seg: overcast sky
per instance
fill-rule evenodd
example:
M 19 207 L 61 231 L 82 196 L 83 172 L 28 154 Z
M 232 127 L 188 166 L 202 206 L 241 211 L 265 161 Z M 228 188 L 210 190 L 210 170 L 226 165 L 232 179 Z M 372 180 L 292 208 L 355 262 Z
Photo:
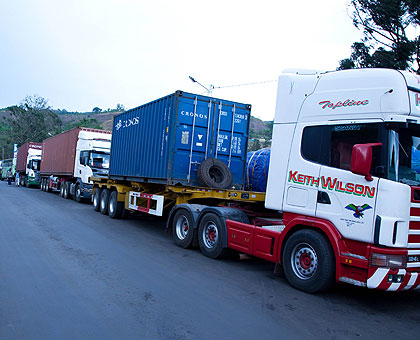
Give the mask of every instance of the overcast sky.
M 339 60 L 349 56 L 351 44 L 360 40 L 361 34 L 353 25 L 348 15 L 347 0 L 300 0 L 280 1 L 215 0 L 209 1 L 191 0 L 66 0 L 1 0 L 0 41 L 0 108 L 17 104 L 27 95 L 37 94 L 47 99 L 52 107 L 80 112 L 89 111 L 96 106 L 103 109 L 115 108 L 118 102 L 128 108 L 135 107 L 179 90 L 202 94 L 206 90 L 188 80 L 190 75 L 203 84 L 219 87 L 275 80 L 284 69 L 293 68 L 335 70 Z M 252 115 L 267 120 L 273 120 L 276 97 L 276 81 L 267 84 L 220 88 L 213 91 L 214 97 L 252 104 Z

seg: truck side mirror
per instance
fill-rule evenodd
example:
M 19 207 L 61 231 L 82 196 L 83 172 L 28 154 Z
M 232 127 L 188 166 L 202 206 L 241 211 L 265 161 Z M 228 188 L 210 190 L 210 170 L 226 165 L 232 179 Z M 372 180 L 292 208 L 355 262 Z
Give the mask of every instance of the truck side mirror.
M 372 162 L 372 148 L 376 146 L 382 146 L 382 143 L 368 143 L 364 144 L 355 144 L 352 149 L 351 168 L 352 173 L 364 176 L 367 181 L 372 181 L 373 179 L 370 173 L 371 166 Z

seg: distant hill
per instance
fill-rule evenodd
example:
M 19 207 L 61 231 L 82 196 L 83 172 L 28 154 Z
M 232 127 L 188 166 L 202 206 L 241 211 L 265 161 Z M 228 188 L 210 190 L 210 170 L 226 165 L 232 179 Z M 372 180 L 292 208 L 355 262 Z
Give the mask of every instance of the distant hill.
M 104 130 L 112 130 L 113 118 L 116 115 L 122 112 L 105 112 L 97 113 L 87 112 L 85 113 L 62 113 L 58 114 L 59 118 L 63 121 L 63 125 L 72 124 L 77 122 L 84 118 L 92 119 L 96 119 Z
M 82 113 L 76 112 L 68 112 L 64 110 L 53 110 L 61 120 L 65 129 L 69 126 L 77 126 L 77 123 L 83 119 L 93 120 L 96 124 L 94 126 L 98 125 L 103 129 L 112 131 L 113 125 L 113 120 L 114 116 L 122 113 L 117 111 L 95 113 L 91 112 L 86 112 Z M 251 116 L 249 136 L 249 150 L 254 150 L 269 146 L 271 145 L 271 138 L 273 121 L 265 121 Z M 3 117 L 7 118 L 10 114 L 7 109 L 0 109 L 0 122 L 3 121 Z

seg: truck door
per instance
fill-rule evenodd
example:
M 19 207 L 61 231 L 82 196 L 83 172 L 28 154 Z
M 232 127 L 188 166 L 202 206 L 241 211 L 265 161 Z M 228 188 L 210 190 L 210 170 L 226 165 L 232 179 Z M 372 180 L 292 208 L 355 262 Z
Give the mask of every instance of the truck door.
M 317 217 L 331 221 L 344 237 L 365 242 L 372 242 L 375 211 L 375 202 L 379 178 L 374 176 L 370 182 L 363 176 L 352 173 L 350 169 L 353 144 L 377 143 L 381 138 L 378 124 L 350 123 L 352 124 L 328 126 L 324 134 L 326 148 L 324 150 L 329 156 L 321 167 L 318 190 L 316 213 Z M 377 169 L 380 161 L 380 151 L 375 153 L 372 169 Z

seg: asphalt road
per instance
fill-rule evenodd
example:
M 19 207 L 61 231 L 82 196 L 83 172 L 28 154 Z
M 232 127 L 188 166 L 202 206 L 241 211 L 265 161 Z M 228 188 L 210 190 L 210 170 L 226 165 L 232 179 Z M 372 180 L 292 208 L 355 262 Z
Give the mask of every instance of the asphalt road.
M 37 189 L 8 186 L 6 182 L 0 182 L 0 339 L 245 339 L 420 339 L 420 292 L 389 293 L 364 289 L 346 285 L 339 285 L 329 292 L 316 295 L 305 294 L 290 287 L 283 277 L 273 275 L 273 264 L 251 258 L 212 260 L 202 256 L 199 250 L 185 250 L 175 246 L 170 235 L 165 234 L 165 221 L 147 217 L 130 217 L 124 220 L 114 220 L 93 211 L 92 206 L 62 199 L 56 194 L 43 192 Z

